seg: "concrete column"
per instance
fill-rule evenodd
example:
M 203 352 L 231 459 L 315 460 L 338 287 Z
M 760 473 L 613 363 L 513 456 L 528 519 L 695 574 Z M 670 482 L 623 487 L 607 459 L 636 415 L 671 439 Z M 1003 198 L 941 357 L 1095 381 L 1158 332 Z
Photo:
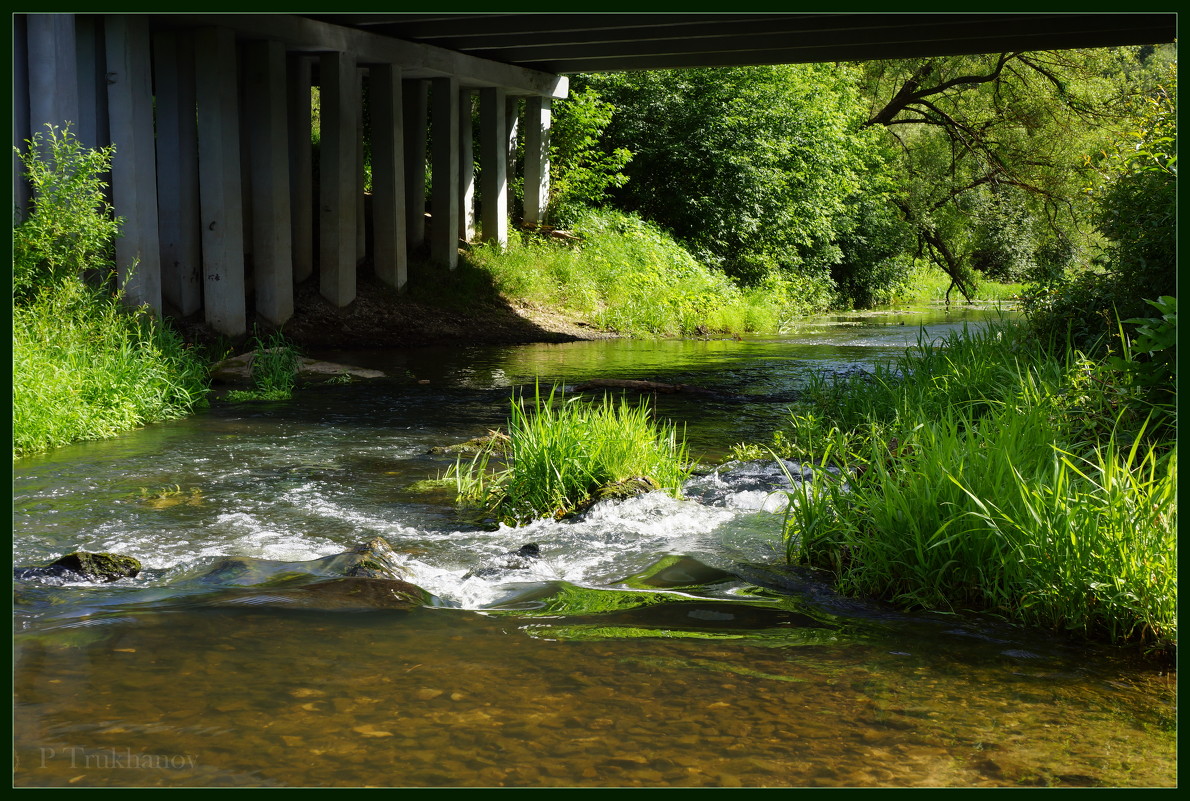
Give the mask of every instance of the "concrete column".
M 88 15 L 75 15 L 76 42 L 78 57 L 78 81 L 79 103 L 78 135 L 81 142 L 86 146 L 93 149 L 104 147 L 109 143 L 108 135 L 106 65 L 104 53 L 102 25 L 99 17 Z
M 312 178 L 311 99 L 311 59 L 300 55 L 290 55 L 287 78 L 288 103 L 291 206 L 291 245 L 294 280 L 299 283 L 309 278 L 313 271 L 313 210 L 314 206 Z
M 13 16 L 13 144 L 23 153 L 26 147 L 25 143 L 31 136 L 29 112 L 29 83 L 27 33 L 27 16 L 18 14 Z M 19 219 L 23 219 L 29 210 L 30 200 L 30 189 L 28 183 L 23 176 L 24 164 L 15 150 L 12 154 L 13 176 L 13 197 L 14 209 Z
M 163 298 L 183 317 L 193 314 L 202 307 L 202 269 L 200 243 L 200 219 L 195 84 L 193 43 L 190 34 L 162 31 L 153 34 L 153 57 L 156 82 L 157 156 L 157 187 Z
M 402 94 L 406 196 L 405 201 L 407 222 L 408 251 L 414 251 L 425 243 L 425 205 L 426 152 L 428 111 L 428 81 L 422 80 L 404 81 Z
M 357 197 L 356 152 L 358 133 L 356 119 L 359 111 L 357 102 L 358 82 L 354 58 L 348 53 L 327 53 L 320 56 L 319 68 L 321 92 L 320 195 L 320 291 L 323 297 L 338 307 L 345 306 L 354 300 L 356 293 L 356 246 L 357 204 L 362 198 Z
M 467 88 L 461 88 L 459 96 L 459 143 L 460 147 L 459 164 L 459 239 L 468 243 L 475 237 L 475 168 L 473 148 L 473 92 Z
M 293 292 L 288 141 L 286 102 L 286 57 L 284 45 L 278 41 L 252 41 L 245 46 L 246 126 L 251 157 L 255 288 L 255 308 L 260 315 L 277 327 L 283 324 L 293 315 Z
M 507 192 L 507 209 L 510 215 L 514 213 L 515 205 L 515 198 L 514 183 L 517 170 L 517 154 L 520 102 L 520 98 L 515 96 L 507 96 L 506 101 L 506 123 L 507 129 L 508 153 L 506 174 Z
M 31 127 L 35 133 L 46 133 L 46 124 L 52 124 L 61 129 L 69 123 L 74 134 L 78 136 L 79 120 L 79 98 L 76 38 L 74 14 L 29 14 L 27 18 L 29 99 Z M 147 59 L 147 40 L 143 45 Z
M 245 298 L 243 224 L 236 64 L 237 56 L 234 32 L 225 28 L 204 28 L 194 34 L 197 111 L 200 202 L 205 321 L 217 332 L 234 337 L 246 333 L 246 302 Z
M 111 139 L 116 148 L 112 172 L 112 188 L 115 213 L 124 218 L 122 233 L 115 243 L 119 282 L 125 287 L 125 301 L 135 307 L 146 303 L 160 314 L 162 308 L 153 110 L 148 17 L 141 15 L 109 15 L 104 18 Z M 72 64 L 70 74 L 76 74 Z
M 402 109 L 402 85 L 399 68 L 387 63 L 371 66 L 370 73 L 369 99 L 371 116 L 374 271 L 380 280 L 399 290 L 403 290 L 407 282 L 407 272 L 404 155 Z
M 356 75 L 355 87 L 356 125 L 356 197 L 357 201 L 356 230 L 356 256 L 357 264 L 366 258 L 366 224 L 365 181 L 364 126 L 363 111 L 364 83 L 366 70 L 359 68 Z
M 525 123 L 524 209 L 524 223 L 538 226 L 544 221 L 549 195 L 549 145 L 551 118 L 551 99 L 536 96 L 526 98 Z
M 457 76 L 432 78 L 432 207 L 431 258 L 453 270 L 457 266 L 458 254 L 459 201 L 458 191 L 459 173 L 459 84 Z
M 481 215 L 482 237 L 485 242 L 496 242 L 503 246 L 508 242 L 507 217 L 507 173 L 508 149 L 505 90 L 501 88 L 481 88 L 480 93 L 481 157 Z

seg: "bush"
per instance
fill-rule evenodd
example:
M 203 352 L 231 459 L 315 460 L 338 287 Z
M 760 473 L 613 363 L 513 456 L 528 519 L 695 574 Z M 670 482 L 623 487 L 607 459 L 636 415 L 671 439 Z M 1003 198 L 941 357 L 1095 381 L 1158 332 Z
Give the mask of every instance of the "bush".
M 47 132 L 34 134 L 25 152 L 18 152 L 32 189 L 32 210 L 24 220 L 14 220 L 13 243 L 13 299 L 20 304 L 30 302 L 39 289 L 57 287 L 64 279 L 81 277 L 84 271 L 90 269 L 106 273 L 112 264 L 112 244 L 119 231 L 121 220 L 113 217 L 103 192 L 105 185 L 98 177 L 109 171 L 114 146 L 98 150 L 84 148 L 69 130 L 47 125 Z

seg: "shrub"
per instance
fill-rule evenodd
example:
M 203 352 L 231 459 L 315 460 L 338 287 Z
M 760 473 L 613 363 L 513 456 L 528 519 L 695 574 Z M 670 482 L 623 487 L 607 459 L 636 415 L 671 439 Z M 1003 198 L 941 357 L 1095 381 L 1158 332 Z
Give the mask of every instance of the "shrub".
M 112 244 L 119 231 L 121 220 L 113 217 L 103 192 L 105 185 L 98 177 L 109 171 L 114 146 L 98 150 L 86 149 L 69 130 L 47 124 L 45 133 L 35 133 L 25 152 L 18 152 L 32 189 L 32 209 L 24 220 L 14 220 L 13 243 L 13 299 L 19 303 L 29 303 L 40 288 L 57 288 L 65 278 L 79 278 L 88 268 L 106 273 L 112 263 Z

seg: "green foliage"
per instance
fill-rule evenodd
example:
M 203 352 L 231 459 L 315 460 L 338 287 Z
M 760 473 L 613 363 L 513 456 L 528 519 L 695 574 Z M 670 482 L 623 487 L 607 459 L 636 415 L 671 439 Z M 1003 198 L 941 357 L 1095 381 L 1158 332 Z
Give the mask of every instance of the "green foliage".
M 105 185 L 99 177 L 110 170 L 114 146 L 98 150 L 86 149 L 69 130 L 47 124 L 45 132 L 35 133 L 26 150 L 18 153 L 32 189 L 32 208 L 24 220 L 14 221 L 13 242 L 13 299 L 19 303 L 29 303 L 40 289 L 58 287 L 65 278 L 80 278 L 87 269 L 105 272 L 111 267 L 113 239 L 118 235 L 121 220 L 113 218 L 103 192 Z
M 121 221 L 111 219 L 99 176 L 110 168 L 112 148 L 96 151 L 83 148 L 69 131 L 48 126 L 45 134 L 36 134 L 21 157 L 33 189 L 33 207 L 24 221 L 14 221 L 13 396 L 13 456 L 32 454 L 80 440 L 104 438 L 157 420 L 181 417 L 205 399 L 207 375 L 204 362 L 147 308 L 128 309 L 119 295 L 85 285 L 83 275 L 94 272 L 102 282 L 110 279 L 113 242 Z
M 791 269 L 824 269 L 839 258 L 835 224 L 847 215 L 846 201 L 860 190 L 860 170 L 870 137 L 855 132 L 859 122 L 852 71 L 836 65 L 794 65 L 790 66 L 673 70 L 579 77 L 579 81 L 595 88 L 618 108 L 604 138 L 608 147 L 625 147 L 635 155 L 626 170 L 631 180 L 614 194 L 619 204 L 672 231 L 699 259 L 717 265 L 746 282 L 762 281 L 768 264 Z
M 287 341 L 281 332 L 275 332 L 265 338 L 258 334 L 251 340 L 254 344 L 251 365 L 252 388 L 248 390 L 233 390 L 226 395 L 227 399 L 234 402 L 258 400 L 288 400 L 292 395 L 300 362 L 300 355 L 296 347 Z
M 107 438 L 154 421 L 183 417 L 195 406 L 205 401 L 207 375 L 205 364 L 188 349 L 177 334 L 160 322 L 147 308 L 130 309 L 104 292 L 88 288 L 75 278 L 68 278 L 56 287 L 44 287 L 32 301 L 13 309 L 13 444 L 15 456 L 37 453 L 80 440 Z
M 1137 47 L 866 62 L 864 66 L 865 90 L 874 107 L 867 125 L 883 127 L 900 152 L 895 169 L 902 189 L 894 202 L 917 236 L 919 253 L 935 261 L 970 299 L 977 278 L 984 275 L 1000 280 L 1040 280 L 1072 265 L 1088 251 L 1091 208 L 1085 186 L 1092 168 L 1087 156 L 1105 147 L 1133 116 L 1121 101 L 1144 79 L 1141 51 Z
M 775 331 L 796 315 L 826 308 L 832 298 L 829 276 L 772 274 L 755 287 L 741 288 L 721 272 L 701 264 L 662 230 L 634 215 L 607 210 L 575 209 L 573 230 L 579 239 L 573 244 L 536 236 L 513 237 L 506 248 L 478 246 L 469 253 L 469 262 L 487 274 L 505 297 L 516 302 L 556 307 L 585 317 L 595 324 L 632 335 L 674 335 L 714 331 Z
M 1053 275 L 1031 287 L 1022 305 L 1033 327 L 1045 337 L 1069 331 L 1077 345 L 1085 349 L 1103 347 L 1117 335 L 1119 318 L 1138 318 L 1145 314 L 1153 296 L 1176 296 L 1176 224 L 1177 220 L 1176 171 L 1176 63 L 1162 82 L 1133 102 L 1136 125 L 1106 150 L 1098 163 L 1098 177 L 1091 194 L 1097 201 L 1094 223 L 1109 240 L 1096 260 L 1097 269 Z
M 603 487 L 639 478 L 677 497 L 690 470 L 685 445 L 672 425 L 655 423 L 645 404 L 633 407 L 623 400 L 616 404 L 606 397 L 596 405 L 577 398 L 566 400 L 557 397 L 557 386 L 543 399 L 539 387 L 535 390 L 532 409 L 527 411 L 515 397 L 511 401 L 507 440 L 483 449 L 468 465 L 460 458 L 450 474 L 457 479 L 459 502 L 478 506 L 499 521 L 515 525 L 540 517 L 562 517 L 592 500 Z M 488 465 L 495 458 L 506 460 L 507 468 L 493 474 Z
M 554 102 L 550 136 L 551 183 L 548 219 L 555 224 L 569 225 L 577 212 L 585 206 L 602 204 L 609 188 L 623 186 L 628 179 L 622 171 L 632 158 L 632 153 L 624 147 L 604 147 L 599 139 L 614 115 L 614 106 L 601 98 L 594 89 L 587 87 L 571 92 L 569 97 Z
M 832 571 L 843 591 L 882 597 L 910 607 L 990 610 L 1016 621 L 1164 648 L 1176 644 L 1176 448 L 1171 427 L 1156 427 L 1154 415 L 1125 372 L 1092 362 L 1074 351 L 1061 358 L 1022 326 L 1000 326 L 984 332 L 951 336 L 943 349 L 921 343 L 894 364 L 881 366 L 873 376 L 814 382 L 776 446 L 784 455 L 848 468 L 841 476 L 818 470 L 813 481 L 795 489 L 786 533 L 789 558 Z

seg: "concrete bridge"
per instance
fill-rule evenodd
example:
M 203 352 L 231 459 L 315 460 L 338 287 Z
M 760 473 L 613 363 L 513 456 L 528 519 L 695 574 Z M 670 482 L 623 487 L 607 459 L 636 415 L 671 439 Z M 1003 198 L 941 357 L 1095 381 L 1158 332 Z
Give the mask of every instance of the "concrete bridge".
M 430 258 L 446 270 L 456 267 L 460 241 L 483 240 L 506 242 L 508 185 L 517 135 L 524 137 L 524 220 L 541 221 L 548 193 L 551 100 L 567 96 L 566 72 L 844 60 L 1170 42 L 1177 34 L 1174 14 L 976 14 L 972 15 L 764 14 L 661 15 L 581 14 L 136 15 L 14 14 L 14 146 L 49 124 L 70 127 L 86 146 L 117 145 L 111 177 L 112 204 L 125 221 L 115 256 L 130 302 L 188 317 L 201 311 L 210 327 L 231 337 L 245 333 L 250 300 L 257 315 L 279 326 L 293 314 L 293 286 L 317 273 L 321 295 L 341 308 L 355 299 L 357 265 L 370 255 L 377 278 L 400 290 L 407 284 L 407 255 L 427 245 Z M 311 90 L 319 87 L 320 140 L 316 173 L 311 142 Z M 364 134 L 371 143 L 372 192 L 364 197 Z M 14 201 L 19 211 L 29 204 L 27 185 L 14 175 Z M 472 109 L 478 103 L 480 154 L 473 153 Z M 482 205 L 476 210 L 475 155 L 479 155 Z M 365 96 L 371 128 L 364 131 Z

